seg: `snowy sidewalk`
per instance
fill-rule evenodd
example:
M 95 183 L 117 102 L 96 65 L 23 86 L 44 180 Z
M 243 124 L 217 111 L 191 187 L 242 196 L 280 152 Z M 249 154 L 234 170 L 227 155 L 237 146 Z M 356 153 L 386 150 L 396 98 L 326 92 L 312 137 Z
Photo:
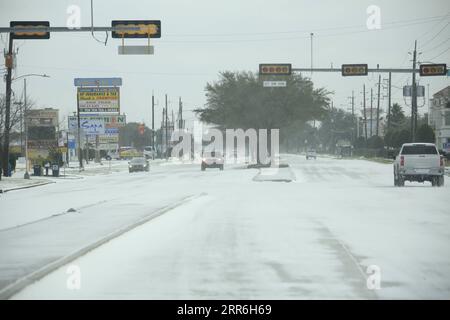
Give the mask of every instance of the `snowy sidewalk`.
M 0 184 L 0 193 L 5 193 L 10 191 L 17 190 L 34 187 L 40 186 L 52 183 L 54 183 L 54 181 L 47 179 L 42 179 L 32 177 L 29 179 L 23 179 L 23 175 L 15 173 L 12 177 L 2 177 Z

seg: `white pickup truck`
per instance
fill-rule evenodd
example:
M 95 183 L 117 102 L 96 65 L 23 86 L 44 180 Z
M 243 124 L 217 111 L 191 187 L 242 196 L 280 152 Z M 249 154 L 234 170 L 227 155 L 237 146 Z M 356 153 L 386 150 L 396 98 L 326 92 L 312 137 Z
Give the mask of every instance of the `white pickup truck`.
M 395 157 L 394 166 L 394 186 L 404 186 L 405 181 L 415 181 L 419 182 L 430 181 L 433 186 L 444 186 L 444 173 L 445 169 L 444 158 L 439 153 L 435 145 L 430 143 L 407 143 L 402 145 L 399 155 Z

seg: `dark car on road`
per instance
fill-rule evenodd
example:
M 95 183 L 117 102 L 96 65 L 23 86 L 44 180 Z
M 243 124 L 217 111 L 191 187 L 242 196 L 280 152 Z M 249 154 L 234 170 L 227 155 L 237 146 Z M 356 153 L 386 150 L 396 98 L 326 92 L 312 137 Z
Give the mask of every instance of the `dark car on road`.
M 142 157 L 136 157 L 138 158 L 133 158 L 129 163 L 129 172 L 148 171 L 149 171 L 150 166 L 148 160 Z

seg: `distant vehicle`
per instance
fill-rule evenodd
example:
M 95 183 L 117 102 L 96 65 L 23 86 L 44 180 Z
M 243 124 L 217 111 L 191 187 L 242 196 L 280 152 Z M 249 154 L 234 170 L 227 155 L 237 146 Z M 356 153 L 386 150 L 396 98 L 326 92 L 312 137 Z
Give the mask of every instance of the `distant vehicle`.
M 316 159 L 317 155 L 316 150 L 314 149 L 309 149 L 308 151 L 307 149 L 306 155 L 306 159 L 309 160 L 311 158 Z
M 433 186 L 444 186 L 444 181 L 445 163 L 444 157 L 440 155 L 435 145 L 430 143 L 405 143 L 402 147 L 398 156 L 396 156 L 394 163 L 394 186 L 404 186 L 405 181 L 415 181 L 419 182 L 430 181 Z
M 224 158 L 222 153 L 215 151 L 213 153 L 212 151 L 210 156 L 205 156 L 202 158 L 201 167 L 202 172 L 203 170 L 204 172 L 206 168 L 218 168 L 221 170 L 225 169 L 224 168 Z
M 112 150 L 108 151 L 105 157 L 106 160 L 113 160 L 111 159 L 119 160 L 120 158 L 119 151 L 117 150 Z
M 131 159 L 137 157 L 142 157 L 143 155 L 143 153 L 132 147 L 124 146 L 126 147 L 120 147 L 119 150 L 119 155 L 120 159 Z
M 146 171 L 148 172 L 150 168 L 149 161 L 143 157 L 136 157 L 138 158 L 133 158 L 129 163 L 129 173 L 140 171 Z
M 147 146 L 145 147 L 143 152 L 144 156 L 146 159 L 150 159 L 154 160 L 156 158 L 157 154 L 156 149 L 152 146 Z

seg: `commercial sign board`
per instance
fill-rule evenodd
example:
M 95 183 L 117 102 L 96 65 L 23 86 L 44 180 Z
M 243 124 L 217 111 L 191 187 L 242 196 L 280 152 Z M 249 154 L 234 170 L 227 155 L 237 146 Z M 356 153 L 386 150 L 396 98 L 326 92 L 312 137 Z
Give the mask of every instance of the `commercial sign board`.
M 80 115 L 80 126 L 82 121 L 100 121 L 104 123 L 105 133 L 118 133 L 119 128 L 126 125 L 126 115 Z M 77 120 L 78 122 L 77 116 L 69 116 L 68 119 L 69 123 L 68 124 L 70 132 L 74 132 L 78 129 Z
M 74 85 L 77 87 L 114 87 L 121 86 L 122 84 L 122 78 L 75 78 L 74 81 Z
M 120 104 L 119 102 L 120 98 L 119 87 L 83 87 L 78 89 L 78 107 L 80 113 L 98 113 L 109 112 L 120 113 Z
M 42 127 L 40 126 L 50 127 L 52 126 L 57 127 L 58 125 L 58 117 L 59 111 L 55 109 L 33 109 L 26 112 L 26 120 L 27 126 L 37 126 Z

